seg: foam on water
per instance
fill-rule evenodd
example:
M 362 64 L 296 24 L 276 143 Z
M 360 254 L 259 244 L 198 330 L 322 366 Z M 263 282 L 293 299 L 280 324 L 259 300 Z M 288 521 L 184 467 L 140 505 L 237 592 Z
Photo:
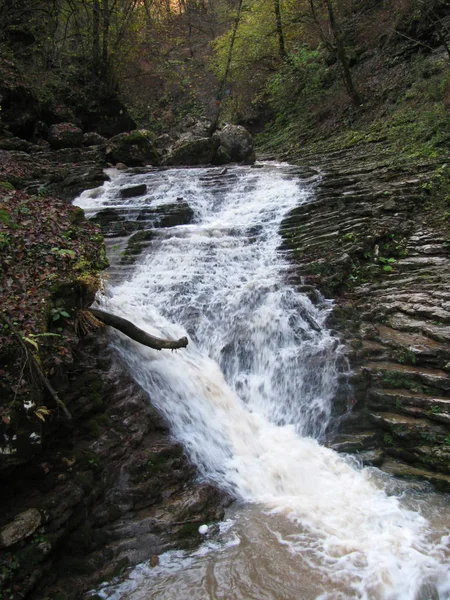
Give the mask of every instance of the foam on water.
M 286 264 L 278 252 L 280 220 L 290 209 L 312 197 L 284 164 L 261 169 L 233 168 L 221 179 L 214 170 L 203 169 L 158 171 L 140 176 L 116 175 L 101 191 L 84 193 L 78 203 L 92 213 L 106 207 L 164 204 L 181 196 L 195 209 L 195 223 L 167 230 L 123 284 L 109 287 L 102 301 L 108 310 L 129 318 L 155 336 L 175 338 L 188 334 L 191 342 L 186 350 L 168 353 L 147 349 L 117 334 L 113 340 L 137 381 L 150 392 L 152 401 L 171 423 L 173 434 L 181 441 L 204 476 L 245 502 L 257 504 L 265 512 L 271 541 L 281 547 L 330 584 L 321 591 L 321 598 L 370 598 L 408 600 L 431 597 L 447 598 L 450 590 L 448 536 L 446 525 L 440 529 L 396 497 L 387 495 L 372 469 L 361 469 L 319 443 L 329 422 L 332 400 L 337 388 L 341 346 L 324 325 L 330 306 L 325 301 L 318 307 L 283 281 Z M 123 185 L 147 182 L 148 197 L 121 201 L 118 190 Z M 141 598 L 129 588 L 125 597 Z M 434 592 L 425 591 L 430 581 Z

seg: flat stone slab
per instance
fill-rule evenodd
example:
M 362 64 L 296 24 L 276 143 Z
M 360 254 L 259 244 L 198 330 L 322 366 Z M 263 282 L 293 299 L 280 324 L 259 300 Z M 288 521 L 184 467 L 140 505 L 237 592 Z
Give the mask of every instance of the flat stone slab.
M 42 518 L 40 512 L 33 508 L 17 514 L 13 521 L 4 526 L 0 532 L 0 547 L 8 547 L 12 546 L 18 542 L 32 534 L 40 526 Z
M 141 184 L 119 189 L 121 198 L 129 198 L 142 196 L 147 193 L 147 184 Z
M 440 491 L 449 492 L 450 490 L 450 476 L 442 473 L 439 473 L 420 468 L 410 466 L 402 462 L 393 460 L 385 460 L 381 467 L 382 470 L 394 476 L 410 479 L 422 479 L 428 481 Z

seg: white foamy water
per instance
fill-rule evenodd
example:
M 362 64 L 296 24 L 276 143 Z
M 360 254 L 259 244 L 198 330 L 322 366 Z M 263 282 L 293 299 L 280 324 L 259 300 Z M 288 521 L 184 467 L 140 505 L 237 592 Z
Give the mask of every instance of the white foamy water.
M 262 169 L 232 168 L 223 176 L 218 169 L 169 170 L 134 176 L 118 174 L 100 190 L 84 193 L 77 203 L 91 213 L 106 208 L 117 208 L 125 218 L 135 219 L 139 210 L 183 199 L 195 210 L 195 223 L 161 231 L 124 282 L 110 285 L 103 301 L 108 310 L 124 316 L 156 336 L 174 338 L 190 335 L 189 348 L 175 352 L 154 352 L 118 335 L 113 341 L 135 377 L 170 422 L 174 436 L 181 441 L 202 474 L 246 503 L 235 511 L 233 527 L 216 542 L 208 542 L 195 554 L 169 553 L 156 570 L 140 566 L 124 584 L 101 591 L 104 598 L 208 598 L 271 599 L 356 598 L 413 600 L 450 597 L 448 515 L 439 498 L 401 499 L 385 492 L 386 480 L 373 469 L 363 469 L 319 444 L 328 424 L 341 361 L 339 344 L 324 325 L 330 306 L 324 301 L 319 308 L 284 282 L 285 261 L 277 251 L 280 242 L 278 231 L 281 218 L 297 204 L 310 201 L 310 195 L 287 165 L 271 165 Z M 143 182 L 148 183 L 148 196 L 121 201 L 119 187 Z

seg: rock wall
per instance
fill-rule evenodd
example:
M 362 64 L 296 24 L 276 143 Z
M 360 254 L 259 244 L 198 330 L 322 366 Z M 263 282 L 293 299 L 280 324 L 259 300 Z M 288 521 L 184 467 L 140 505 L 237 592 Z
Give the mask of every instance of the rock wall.
M 305 155 L 299 172 L 314 189 L 314 200 L 291 211 L 282 225 L 283 247 L 293 257 L 291 280 L 306 292 L 316 285 L 326 296 L 337 298 L 329 324 L 338 330 L 345 341 L 353 370 L 350 394 L 337 400 L 336 407 L 338 432 L 330 436 L 329 444 L 340 451 L 357 453 L 364 462 L 377 465 L 389 473 L 431 481 L 438 489 L 450 491 L 450 258 L 449 225 L 445 205 L 433 192 L 441 163 L 425 162 L 421 164 L 399 166 L 394 157 L 386 152 L 380 143 L 319 155 Z
M 0 503 L 0 585 L 6 600 L 23 598 L 71 600 L 79 597 L 98 582 L 116 576 L 130 565 L 147 560 L 157 563 L 157 555 L 171 548 L 189 547 L 199 542 L 198 526 L 205 522 L 214 522 L 222 518 L 225 500 L 213 486 L 198 482 L 195 469 L 184 454 L 182 449 L 170 436 L 167 425 L 152 407 L 147 394 L 135 384 L 108 347 L 108 334 L 104 332 L 84 338 L 77 351 L 78 360 L 59 382 L 58 391 L 73 414 L 73 423 L 61 419 L 50 425 L 42 452 L 27 463 L 3 475 Z
M 136 385 L 109 349 L 107 332 L 99 331 L 77 342 L 77 332 L 71 330 L 74 360 L 71 364 L 44 370 L 74 418 L 70 422 L 53 407 L 45 416 L 42 424 L 35 415 L 33 426 L 41 431 L 38 444 L 31 444 L 19 461 L 10 461 L 0 475 L 0 597 L 4 600 L 32 599 L 75 600 L 102 580 L 118 575 L 128 566 L 148 559 L 157 564 L 159 554 L 171 548 L 191 547 L 200 541 L 199 524 L 220 521 L 227 500 L 215 487 L 198 481 L 196 470 L 170 435 L 168 426 L 152 408 L 148 395 Z M 0 187 L 13 195 L 15 188 L 27 191 L 34 206 L 39 206 L 39 199 L 52 200 L 47 193 L 70 201 L 84 189 L 102 184 L 104 177 L 105 156 L 103 140 L 94 138 L 94 146 L 51 150 L 46 143 L 38 144 L 19 139 L 4 131 L 0 138 L 0 156 Z M 154 229 L 149 232 L 138 231 L 144 227 L 168 227 L 192 219 L 192 211 L 186 203 L 181 202 L 150 210 L 142 222 L 134 223 L 129 233 L 136 231 L 123 258 L 124 264 L 130 262 L 151 239 Z M 73 320 L 67 319 L 67 327 L 74 327 L 76 310 L 89 304 L 74 296 L 70 278 L 74 275 L 61 268 L 60 277 L 67 280 L 67 294 L 63 308 L 69 303 Z M 121 232 L 121 216 L 114 214 L 102 222 L 104 232 L 113 237 Z M 6 295 L 9 285 L 2 261 L 0 272 Z M 0 412 L 1 425 L 8 427 L 8 413 Z M 36 390 L 42 405 L 46 402 L 45 391 Z M 52 239 L 45 239 L 40 247 L 52 246 Z M 33 289 L 33 282 L 27 282 L 23 293 Z M 9 222 L 4 211 L 0 228 Z M 95 243 L 101 248 L 101 237 L 97 232 Z M 64 256 L 73 256 L 75 252 L 66 248 Z M 27 208 L 22 216 L 25 221 L 30 216 Z M 2 354 L 0 371 L 6 359 Z M 108 223 L 115 231 L 108 232 Z

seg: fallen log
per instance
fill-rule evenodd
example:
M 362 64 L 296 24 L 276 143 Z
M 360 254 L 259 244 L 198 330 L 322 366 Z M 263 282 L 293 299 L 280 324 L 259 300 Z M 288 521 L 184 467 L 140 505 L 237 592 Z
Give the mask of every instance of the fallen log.
M 112 327 L 118 330 L 135 341 L 141 344 L 156 350 L 169 349 L 177 349 L 186 347 L 188 343 L 187 337 L 183 337 L 178 340 L 173 340 L 161 339 L 151 335 L 136 326 L 131 322 L 123 318 L 98 309 L 90 309 L 90 311 L 95 317 L 105 325 Z

